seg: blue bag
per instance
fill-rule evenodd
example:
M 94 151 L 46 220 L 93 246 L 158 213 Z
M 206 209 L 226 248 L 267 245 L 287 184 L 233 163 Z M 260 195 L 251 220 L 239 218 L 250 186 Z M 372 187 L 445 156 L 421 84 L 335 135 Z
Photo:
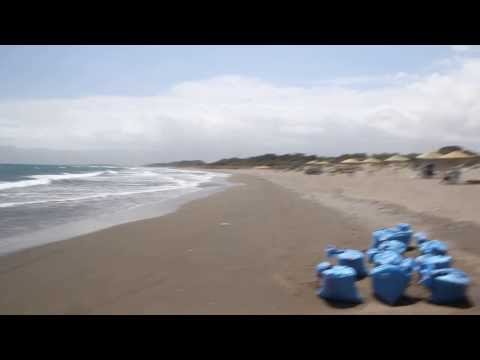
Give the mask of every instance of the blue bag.
M 362 278 L 367 276 L 368 274 L 367 270 L 365 266 L 364 258 L 364 254 L 360 251 L 352 249 L 339 249 L 333 246 L 329 245 L 325 250 L 328 257 L 337 257 L 338 261 L 338 265 L 344 266 L 348 266 L 352 268 L 356 271 L 357 278 Z
M 439 240 L 431 240 L 425 242 L 420 245 L 420 250 L 422 254 L 426 254 L 443 255 L 447 254 L 448 250 L 448 248 L 447 244 Z
M 416 267 L 416 263 L 414 259 L 410 258 L 404 258 L 400 264 L 399 266 L 405 271 L 407 275 L 412 276 L 413 273 Z
M 409 230 L 403 231 L 398 230 L 398 231 L 385 235 L 384 238 L 381 238 L 380 241 L 387 241 L 396 240 L 401 242 L 405 244 L 407 248 L 410 244 L 411 239 L 413 234 L 413 231 Z
M 411 230 L 411 226 L 409 224 L 405 223 L 401 223 L 397 225 L 398 230 L 403 231 L 407 231 Z
M 379 299 L 391 305 L 395 304 L 403 295 L 411 279 L 411 275 L 406 268 L 396 265 L 387 264 L 376 267 L 372 270 L 370 274 L 372 278 L 374 292 Z
M 376 254 L 380 252 L 381 251 L 377 248 L 371 248 L 367 250 L 366 255 L 367 253 L 368 262 L 371 263 L 373 262 L 373 258 Z
M 322 276 L 322 273 L 326 270 L 332 267 L 332 265 L 328 262 L 320 262 L 316 267 L 316 273 L 319 278 L 323 277 Z
M 458 302 L 466 299 L 466 291 L 470 282 L 470 280 L 466 273 L 461 270 L 452 268 L 445 269 L 431 270 L 424 273 L 420 283 L 431 290 L 431 302 L 438 304 L 446 304 Z
M 338 265 L 336 265 L 323 271 L 321 275 L 322 281 L 322 287 L 318 290 L 317 294 L 322 298 L 335 301 L 353 303 L 360 303 L 363 301 L 358 292 L 355 283 L 357 275 L 354 269 L 350 267 Z
M 344 249 L 341 249 L 336 247 L 332 245 L 327 245 L 325 249 L 325 254 L 327 258 L 330 258 L 340 254 L 343 253 Z
M 382 241 L 382 239 L 386 238 L 386 236 L 395 232 L 395 229 L 389 228 L 381 228 L 383 229 L 378 229 L 372 232 L 372 243 L 371 247 L 374 248 L 378 247 L 378 246 Z
M 427 254 L 419 256 L 415 259 L 416 267 L 416 271 L 422 273 L 430 268 L 433 270 L 448 268 L 451 266 L 452 260 L 452 256 L 442 255 L 438 255 Z
M 415 240 L 417 248 L 418 247 L 420 247 L 420 245 L 428 241 L 428 238 L 426 233 L 424 232 L 418 232 L 413 235 L 413 236 Z
M 385 228 L 376 230 L 372 234 L 372 238 L 373 242 L 372 247 L 378 247 L 382 242 L 391 240 L 395 240 L 403 242 L 407 248 L 409 246 L 410 242 L 413 232 L 408 224 L 401 223 L 391 228 Z
M 388 240 L 390 241 L 385 241 L 381 243 L 378 247 L 379 250 L 384 251 L 389 250 L 394 251 L 400 254 L 403 254 L 407 249 L 406 245 L 403 242 L 395 240 Z
M 376 254 L 373 256 L 373 260 L 374 266 L 387 265 L 387 264 L 396 265 L 400 265 L 402 262 L 403 258 L 401 255 L 394 251 L 388 250 L 384 251 L 380 251 Z

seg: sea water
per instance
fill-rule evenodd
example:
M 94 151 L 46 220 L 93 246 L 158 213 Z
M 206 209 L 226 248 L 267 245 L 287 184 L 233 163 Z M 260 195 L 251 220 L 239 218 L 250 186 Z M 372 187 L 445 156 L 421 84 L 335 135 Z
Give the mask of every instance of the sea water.
M 19 164 L 0 164 L 0 254 L 59 240 L 124 222 L 157 216 L 169 211 L 184 201 L 202 196 L 225 187 L 227 174 L 166 168 L 117 166 L 113 165 L 41 165 Z

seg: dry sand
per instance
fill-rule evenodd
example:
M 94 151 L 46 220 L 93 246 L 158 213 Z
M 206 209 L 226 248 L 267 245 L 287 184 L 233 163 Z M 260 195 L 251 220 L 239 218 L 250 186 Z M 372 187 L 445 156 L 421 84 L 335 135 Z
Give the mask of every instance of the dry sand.
M 323 201 L 328 196 L 336 203 L 338 199 L 368 200 L 373 204 L 379 203 L 400 206 L 419 214 L 447 218 L 453 221 L 472 222 L 480 225 L 480 185 L 448 185 L 441 183 L 439 179 L 419 179 L 416 173 L 408 169 L 395 170 L 387 168 L 370 174 L 366 171 L 361 171 L 351 175 L 346 174 L 305 176 L 302 172 L 290 171 L 258 170 L 233 170 L 233 172 L 259 176 L 302 194 L 324 194 Z M 464 170 L 462 180 L 475 179 L 480 179 L 480 169 Z
M 232 182 L 242 184 L 203 199 L 196 200 L 181 207 L 177 212 L 153 219 L 133 222 L 72 239 L 27 250 L 0 258 L 0 313 L 5 314 L 316 314 L 464 314 L 479 313 L 480 295 L 476 280 L 479 274 L 480 247 L 477 240 L 480 228 L 477 218 L 467 210 L 476 210 L 480 186 L 450 187 L 404 176 L 402 180 L 389 174 L 365 175 L 308 176 L 300 173 L 253 170 L 244 170 L 230 178 Z M 324 259 L 324 247 L 328 244 L 364 250 L 369 246 L 372 228 L 392 225 L 399 222 L 409 222 L 419 230 L 426 230 L 435 237 L 448 242 L 457 267 L 466 270 L 474 280 L 469 292 L 471 303 L 458 307 L 436 306 L 427 302 L 428 292 L 414 284 L 407 291 L 408 298 L 399 306 L 389 307 L 372 297 L 370 278 L 357 283 L 366 303 L 357 306 L 344 308 L 317 298 L 314 291 L 317 285 L 314 275 L 314 265 Z M 462 204 L 458 197 L 462 197 L 469 204 Z M 443 194 L 443 201 L 436 197 Z

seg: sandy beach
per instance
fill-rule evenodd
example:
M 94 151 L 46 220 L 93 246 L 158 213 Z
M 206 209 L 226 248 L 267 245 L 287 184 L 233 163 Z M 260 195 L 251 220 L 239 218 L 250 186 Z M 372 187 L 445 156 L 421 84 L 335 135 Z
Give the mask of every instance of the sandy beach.
M 434 180 L 417 179 L 406 170 L 400 174 L 387 171 L 373 175 L 366 174 L 309 176 L 302 173 L 267 170 L 232 170 L 230 181 L 236 185 L 213 195 L 185 204 L 174 213 L 152 219 L 133 222 L 63 241 L 25 250 L 0 258 L 0 314 L 336 314 L 480 314 L 480 289 L 477 282 L 480 271 L 480 246 L 478 242 L 480 227 L 480 186 L 445 186 Z M 454 307 L 433 305 L 428 302 L 428 291 L 412 283 L 407 292 L 407 298 L 400 305 L 392 307 L 383 304 L 371 295 L 371 280 L 367 278 L 357 283 L 365 303 L 352 307 L 344 307 L 321 300 L 315 294 L 317 283 L 314 274 L 314 266 L 324 259 L 324 248 L 328 244 L 365 250 L 369 247 L 372 229 L 408 222 L 418 231 L 423 230 L 433 237 L 447 242 L 456 267 L 465 270 L 473 280 L 469 290 L 469 303 Z

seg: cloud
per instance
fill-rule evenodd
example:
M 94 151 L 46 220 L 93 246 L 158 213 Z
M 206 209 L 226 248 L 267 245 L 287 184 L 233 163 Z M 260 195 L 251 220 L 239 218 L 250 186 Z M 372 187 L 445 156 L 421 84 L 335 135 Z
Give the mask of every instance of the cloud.
M 449 47 L 452 48 L 450 49 L 457 53 L 464 53 L 462 54 L 469 53 L 478 53 L 480 50 L 480 45 L 453 45 Z
M 451 48 L 453 51 L 458 52 L 465 52 L 471 50 L 472 47 L 468 45 L 452 45 Z
M 135 161 L 159 161 L 200 158 L 210 160 L 231 156 L 245 156 L 267 152 L 299 152 L 323 154 L 336 154 L 355 151 L 421 151 L 454 142 L 478 150 L 478 139 L 480 135 L 480 59 L 463 59 L 459 65 L 442 73 L 433 73 L 423 76 L 401 73 L 386 76 L 384 85 L 361 89 L 356 89 L 344 82 L 306 86 L 283 86 L 258 79 L 235 75 L 223 76 L 177 84 L 163 94 L 147 97 L 99 96 L 74 99 L 50 99 L 6 101 L 0 102 L 0 145 L 24 148 L 46 148 L 58 150 L 102 151 L 105 158 L 118 159 L 118 154 L 123 154 L 126 160 L 133 153 Z
M 398 73 L 391 74 L 372 76 L 373 75 L 367 76 L 341 77 L 333 79 L 320 81 L 315 83 L 316 85 L 331 86 L 340 86 L 344 87 L 346 86 L 351 87 L 362 86 L 362 85 L 370 87 L 375 86 L 399 85 L 408 81 L 412 81 L 418 79 L 418 74 L 410 74 L 403 72 L 396 72 Z

